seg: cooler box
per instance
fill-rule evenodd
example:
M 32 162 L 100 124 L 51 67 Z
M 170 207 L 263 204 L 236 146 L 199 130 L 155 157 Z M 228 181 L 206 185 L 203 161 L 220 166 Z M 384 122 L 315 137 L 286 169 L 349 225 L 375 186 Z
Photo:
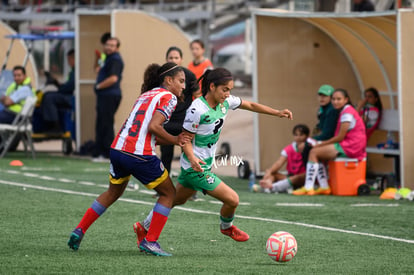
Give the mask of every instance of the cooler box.
M 359 161 L 357 159 L 347 158 L 335 158 L 337 159 L 328 162 L 328 169 L 329 179 L 328 181 L 333 195 L 346 196 L 354 196 L 358 195 L 358 189 L 361 185 L 366 183 L 366 159 Z

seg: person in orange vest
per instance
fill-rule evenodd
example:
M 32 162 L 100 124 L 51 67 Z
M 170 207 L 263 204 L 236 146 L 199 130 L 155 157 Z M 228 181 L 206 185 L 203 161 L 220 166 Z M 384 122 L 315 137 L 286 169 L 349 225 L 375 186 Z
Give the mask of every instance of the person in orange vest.
M 0 98 L 0 123 L 12 124 L 17 114 L 20 113 L 25 103 L 25 98 L 35 96 L 35 94 L 31 86 L 31 81 L 30 77 L 27 77 L 25 68 L 22 66 L 15 66 L 13 69 L 13 74 L 14 82 L 11 84 L 9 86 L 5 92 Z
M 201 40 L 197 39 L 193 40 L 190 44 L 190 49 L 192 53 L 193 57 L 193 61 L 189 63 L 187 68 L 192 72 L 193 72 L 196 77 L 197 81 L 203 75 L 205 71 L 209 69 L 213 69 L 213 65 L 211 61 L 207 58 L 204 56 L 205 50 L 204 44 Z M 200 85 L 200 91 L 201 89 L 201 83 Z

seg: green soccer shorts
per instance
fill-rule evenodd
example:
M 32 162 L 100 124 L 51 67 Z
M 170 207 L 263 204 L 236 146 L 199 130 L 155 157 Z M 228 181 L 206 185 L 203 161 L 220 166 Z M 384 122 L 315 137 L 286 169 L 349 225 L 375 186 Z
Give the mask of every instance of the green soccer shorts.
M 198 191 L 200 191 L 206 194 L 206 191 L 212 191 L 223 181 L 219 177 L 214 174 L 211 170 L 205 170 L 204 172 L 186 171 L 183 169 L 181 169 L 181 172 L 178 178 L 178 182 L 185 187 Z

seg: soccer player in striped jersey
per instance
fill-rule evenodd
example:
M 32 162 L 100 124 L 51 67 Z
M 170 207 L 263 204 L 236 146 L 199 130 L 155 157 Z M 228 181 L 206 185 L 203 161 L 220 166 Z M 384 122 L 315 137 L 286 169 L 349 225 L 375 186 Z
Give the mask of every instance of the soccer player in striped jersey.
M 86 231 L 94 221 L 102 215 L 108 207 L 112 205 L 123 193 L 132 175 L 148 188 L 153 189 L 158 193 L 159 197 L 153 209 L 153 219 L 145 239 L 141 240 L 138 245 L 141 250 L 158 256 L 171 256 L 171 254 L 162 250 L 157 241 L 166 222 L 172 206 L 175 195 L 175 188 L 165 168 L 155 152 L 156 143 L 168 143 L 182 146 L 190 141 L 189 134 L 182 133 L 177 136 L 173 136 L 166 132 L 163 126 L 169 119 L 185 86 L 185 76 L 183 68 L 173 63 L 167 63 L 162 66 L 155 64 L 149 65 L 144 74 L 144 82 L 141 89 L 142 94 L 138 98 L 133 107 L 131 112 L 112 143 L 110 153 L 109 188 L 97 198 L 86 212 L 78 225 L 73 231 L 68 242 L 69 247 L 77 251 L 81 241 Z
M 216 146 L 227 114 L 229 109 L 235 109 L 239 108 L 259 113 L 285 118 L 292 119 L 292 113 L 287 109 L 280 111 L 258 103 L 247 101 L 232 95 L 230 93 L 234 85 L 233 78 L 230 72 L 223 68 L 219 68 L 212 70 L 207 70 L 202 77 L 202 97 L 195 99 L 187 111 L 183 126 L 184 132 L 188 133 L 192 138 L 192 143 L 186 143 L 183 147 L 183 153 L 180 160 L 181 170 L 176 187 L 176 197 L 174 201 L 173 206 L 184 204 L 192 195 L 195 191 L 200 191 L 213 197 L 223 202 L 220 212 L 220 228 L 222 233 L 237 241 L 243 242 L 249 240 L 249 235 L 233 225 L 235 211 L 239 203 L 239 199 L 238 194 L 211 171 L 212 166 L 215 156 Z M 136 224 L 137 237 L 143 239 L 150 228 L 151 220 L 155 217 L 153 212 L 150 212 L 144 222 Z

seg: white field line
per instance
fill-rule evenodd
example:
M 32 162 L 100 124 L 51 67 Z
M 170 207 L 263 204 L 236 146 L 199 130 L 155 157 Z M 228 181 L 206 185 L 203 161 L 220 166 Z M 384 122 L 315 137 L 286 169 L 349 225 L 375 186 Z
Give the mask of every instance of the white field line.
M 49 187 L 39 186 L 27 184 L 12 182 L 1 180 L 0 179 L 0 183 L 3 184 L 15 186 L 19 186 L 24 188 L 28 188 L 46 191 L 50 191 L 60 193 L 79 195 L 91 197 L 96 197 L 100 194 L 96 194 L 84 192 L 75 191 L 63 189 L 53 188 Z M 117 200 L 119 200 L 129 202 L 133 202 L 139 204 L 153 205 L 155 203 L 151 202 L 148 202 L 121 198 Z
M 39 167 L 27 167 L 25 166 L 21 168 L 21 170 L 26 171 L 60 171 L 62 170 L 58 167 L 43 168 Z
M 76 183 L 82 185 L 92 186 L 96 186 L 104 188 L 108 188 L 108 184 L 98 184 L 93 182 L 83 181 L 77 181 L 72 179 L 60 178 L 56 178 L 37 174 L 33 173 L 32 173 L 27 172 L 23 173 L 23 176 L 29 177 L 36 178 L 49 181 L 55 181 L 66 183 Z M 20 174 L 21 172 L 14 170 L 2 170 L 5 172 L 11 174 Z M 134 190 L 126 189 L 126 191 L 136 191 Z M 1 168 L 0 171 L 2 171 Z
M 43 180 L 56 181 L 59 179 L 53 178 L 55 177 L 43 176 L 38 177 Z
M 277 203 L 274 205 L 279 206 L 286 206 L 303 207 L 323 207 L 324 205 L 325 204 L 317 203 Z
M 76 183 L 76 180 L 67 179 L 63 178 L 59 178 L 58 181 L 66 183 Z
M 91 182 L 84 181 L 80 181 L 76 183 L 83 185 L 92 186 L 97 185 L 95 183 Z
M 20 171 L 10 170 L 5 170 L 5 172 L 12 174 L 20 174 L 21 172 Z
M 108 172 L 109 170 L 109 168 L 86 168 L 84 169 L 83 170 L 83 171 L 88 172 L 97 172 L 104 171 Z
M 139 192 L 150 195 L 155 195 L 156 193 L 156 192 L 149 190 L 139 190 Z
M 223 202 L 216 200 L 209 200 L 209 203 L 216 204 L 223 204 Z M 247 206 L 251 205 L 250 202 L 239 202 L 239 205 L 243 205 Z
M 402 242 L 407 243 L 414 244 L 414 240 L 404 239 L 387 236 L 368 233 L 354 231 L 322 226 L 303 223 L 273 219 L 240 215 L 236 215 L 237 218 L 252 220 L 264 221 L 278 223 L 283 224 L 287 224 L 305 227 L 335 232 L 365 236 L 376 238 Z M 54 192 L 85 196 L 92 197 L 96 197 L 99 195 L 97 194 L 61 189 L 39 186 L 20 183 L 1 180 L 0 179 L 0 183 L 3 184 L 22 187 Z M 199 213 L 211 215 L 219 215 L 219 213 L 208 211 L 193 209 L 178 206 L 174 208 L 180 210 L 195 213 Z M 149 205 L 154 205 L 154 202 L 147 202 L 138 200 L 123 198 L 119 198 L 118 200 L 131 203 Z
M 378 203 L 361 203 L 357 204 L 352 204 L 349 206 L 356 207 L 366 207 L 370 206 L 379 207 L 397 207 L 400 205 L 397 203 L 384 204 Z
M 37 174 L 31 173 L 23 173 L 24 176 L 29 177 L 41 177 Z

